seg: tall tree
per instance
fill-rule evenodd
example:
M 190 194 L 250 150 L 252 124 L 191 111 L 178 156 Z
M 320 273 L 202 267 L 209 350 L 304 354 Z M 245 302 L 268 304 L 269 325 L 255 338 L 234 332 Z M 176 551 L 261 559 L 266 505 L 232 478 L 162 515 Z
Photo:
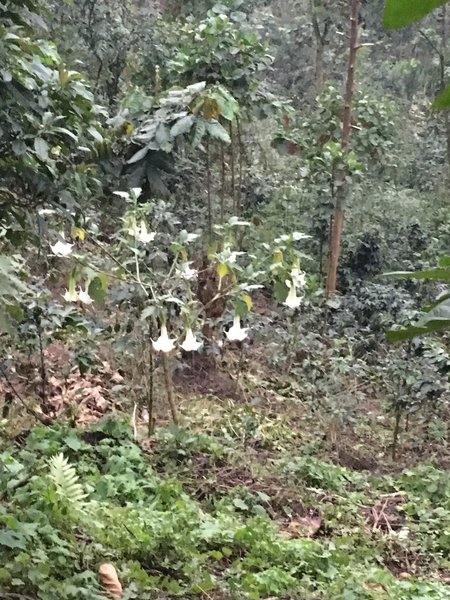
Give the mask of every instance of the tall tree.
M 326 78 L 324 58 L 326 44 L 328 43 L 328 35 L 330 30 L 331 20 L 328 10 L 321 28 L 318 12 L 321 8 L 317 6 L 317 0 L 310 0 L 309 7 L 315 42 L 315 75 L 316 93 L 320 94 L 323 90 Z
M 342 123 L 342 140 L 341 144 L 344 155 L 348 152 L 351 128 L 352 110 L 354 94 L 354 89 L 356 62 L 359 38 L 359 21 L 361 0 L 351 0 L 349 55 L 347 74 L 344 109 Z M 341 243 L 344 220 L 344 210 L 347 193 L 346 172 L 345 166 L 342 166 L 337 173 L 336 200 L 330 235 L 330 256 L 328 268 L 328 273 L 326 285 L 326 295 L 336 292 L 337 270 L 341 247 Z

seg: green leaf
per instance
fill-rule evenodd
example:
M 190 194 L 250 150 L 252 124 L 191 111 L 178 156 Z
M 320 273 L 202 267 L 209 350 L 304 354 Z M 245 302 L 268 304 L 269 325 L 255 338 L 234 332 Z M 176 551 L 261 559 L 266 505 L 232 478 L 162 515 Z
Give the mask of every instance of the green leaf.
M 12 319 L 18 322 L 23 320 L 24 318 L 24 312 L 22 307 L 18 304 L 7 304 L 4 308 L 6 312 L 11 318 Z
M 196 123 L 194 130 L 194 133 L 192 143 L 193 149 L 197 148 L 200 144 L 205 134 L 206 130 L 206 122 L 203 120 L 201 120 Z
M 234 306 L 234 310 L 235 314 L 239 316 L 241 319 L 245 319 L 248 315 L 249 311 L 249 308 L 247 302 L 243 299 L 239 298 L 236 302 Z
M 450 107 L 450 86 L 448 86 L 435 100 L 432 105 L 433 108 L 438 110 L 448 108 Z
M 446 4 L 448 0 L 387 0 L 384 13 L 384 24 L 386 28 L 399 28 L 410 24 L 422 18 L 438 7 Z
M 229 268 L 226 264 L 222 263 L 220 263 L 217 267 L 217 272 L 220 278 L 222 278 L 226 276 L 229 272 Z
M 418 325 L 421 326 L 430 320 L 437 319 L 446 319 L 450 320 L 450 300 L 447 296 L 435 304 L 425 315 L 419 322 Z
M 239 498 L 237 498 L 233 500 L 233 505 L 237 508 L 245 511 L 249 509 L 248 505 L 241 499 Z
M 289 291 L 288 287 L 285 283 L 281 281 L 277 281 L 274 285 L 274 295 L 276 300 L 281 303 L 285 301 L 286 301 Z
M 12 549 L 16 549 L 16 548 L 24 550 L 26 546 L 23 536 L 11 530 L 8 529 L 0 531 L 0 546 L 5 546 Z
M 172 127 L 170 131 L 171 136 L 174 138 L 187 133 L 190 131 L 194 123 L 195 119 L 193 115 L 188 115 L 183 117 L 176 122 Z
M 221 124 L 217 122 L 213 122 L 211 123 L 207 123 L 207 132 L 212 138 L 220 140 L 226 143 L 231 143 L 231 140 L 229 134 Z
M 87 131 L 94 139 L 96 141 L 100 143 L 104 142 L 103 141 L 103 137 L 100 133 L 95 127 L 91 126 L 89 127 L 88 127 Z
M 170 130 L 162 123 L 160 123 L 157 128 L 155 134 L 155 139 L 161 150 L 165 152 L 170 152 L 172 149 L 172 143 L 170 134 Z
M 415 279 L 428 279 L 438 281 L 450 281 L 450 268 L 444 268 L 438 267 L 425 270 L 414 272 L 402 272 L 402 271 L 386 273 L 385 276 L 391 277 Z
M 63 440 L 67 447 L 76 452 L 80 450 L 82 447 L 82 443 L 79 438 L 74 435 L 69 435 Z
M 132 164 L 137 162 L 143 159 L 147 154 L 149 150 L 147 146 L 142 148 L 133 155 L 127 162 L 127 164 Z
M 106 276 L 100 274 L 91 280 L 88 290 L 89 295 L 93 298 L 96 303 L 100 305 L 104 305 L 106 298 L 107 280 Z
M 34 145 L 35 151 L 39 158 L 44 161 L 48 159 L 49 147 L 48 143 L 42 138 L 38 137 L 34 139 Z
M 395 342 L 409 340 L 416 337 L 445 330 L 450 327 L 450 319 L 439 319 L 435 320 L 431 320 L 423 326 L 410 326 L 406 328 L 394 330 L 389 330 L 386 334 L 386 338 L 388 342 Z

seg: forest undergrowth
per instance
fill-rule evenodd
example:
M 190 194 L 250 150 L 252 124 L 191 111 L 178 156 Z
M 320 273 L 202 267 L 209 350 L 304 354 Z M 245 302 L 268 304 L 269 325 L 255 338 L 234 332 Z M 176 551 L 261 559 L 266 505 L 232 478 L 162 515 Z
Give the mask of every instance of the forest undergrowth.
M 161 425 L 150 439 L 144 417 L 131 419 L 116 407 L 115 413 L 99 418 L 95 413 L 89 425 L 34 426 L 15 433 L 13 439 L 4 439 L 1 456 L 2 526 L 0 533 L 2 598 L 105 599 L 97 574 L 99 563 L 114 563 L 124 590 L 123 598 L 202 598 L 395 599 L 449 598 L 450 492 L 447 471 L 450 455 L 441 440 L 434 439 L 430 423 L 412 419 L 407 432 L 401 432 L 401 447 L 395 460 L 391 459 L 392 427 L 377 399 L 367 395 L 365 416 L 357 425 L 337 423 L 330 437 L 330 416 L 303 398 L 298 382 L 292 376 L 261 368 L 254 348 L 231 398 L 214 396 L 223 386 L 221 376 L 197 379 L 204 393 L 177 390 L 182 424 L 164 426 L 164 406 L 157 408 Z M 231 373 L 239 361 L 239 354 L 230 352 L 223 356 Z M 104 391 L 113 385 L 110 375 L 99 379 Z M 90 421 L 80 412 L 82 422 Z

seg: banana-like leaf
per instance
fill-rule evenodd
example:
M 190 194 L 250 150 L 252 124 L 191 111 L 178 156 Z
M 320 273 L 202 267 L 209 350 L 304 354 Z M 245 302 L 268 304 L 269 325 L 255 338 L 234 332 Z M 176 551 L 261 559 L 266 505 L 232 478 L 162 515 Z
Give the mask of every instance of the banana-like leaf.
M 387 0 L 384 13 L 384 24 L 386 28 L 401 28 L 421 19 L 438 7 L 446 4 L 448 0 Z

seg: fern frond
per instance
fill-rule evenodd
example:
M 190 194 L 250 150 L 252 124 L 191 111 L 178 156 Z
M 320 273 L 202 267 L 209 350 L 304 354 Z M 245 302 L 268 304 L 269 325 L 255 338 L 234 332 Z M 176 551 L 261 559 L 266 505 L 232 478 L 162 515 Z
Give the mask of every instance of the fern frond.
M 79 481 L 79 478 L 74 467 L 70 465 L 66 457 L 61 453 L 50 458 L 48 462 L 50 470 L 50 477 L 54 484 L 58 495 L 60 499 L 69 504 L 81 506 L 86 495 L 82 486 Z

